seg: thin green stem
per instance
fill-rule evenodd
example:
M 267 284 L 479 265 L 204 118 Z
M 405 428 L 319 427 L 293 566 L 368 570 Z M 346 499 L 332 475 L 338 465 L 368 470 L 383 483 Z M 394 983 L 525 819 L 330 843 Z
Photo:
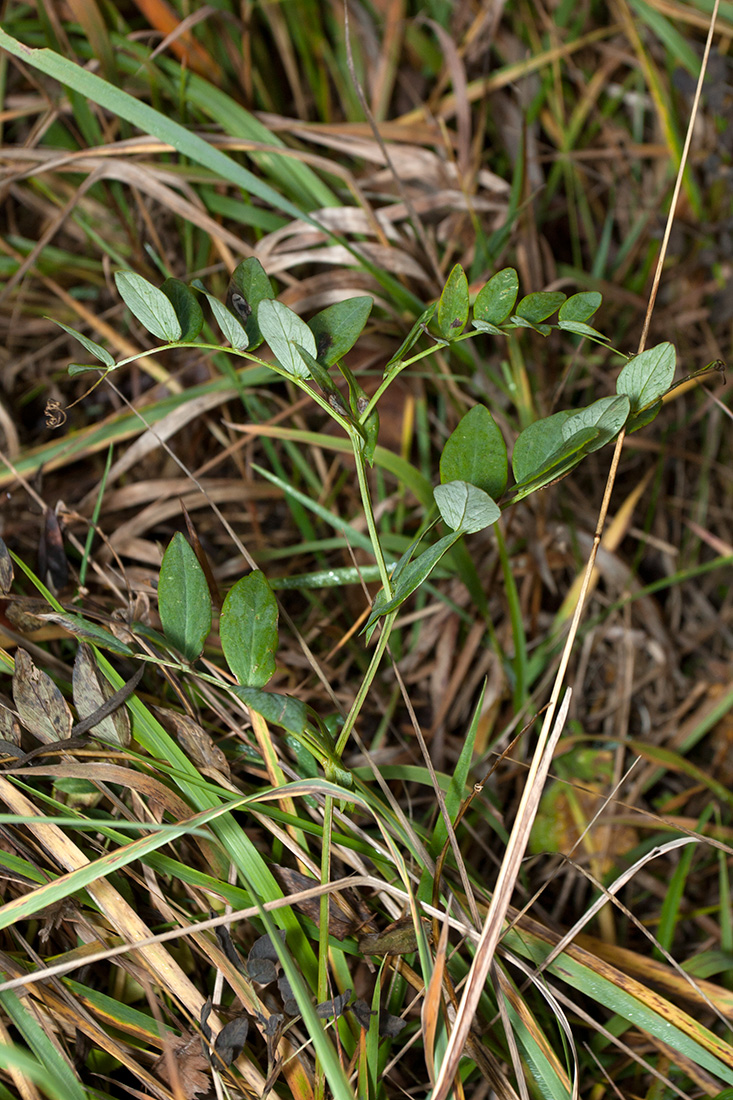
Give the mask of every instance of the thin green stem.
M 392 593 L 391 582 L 384 557 L 373 511 L 362 451 L 362 442 L 356 431 L 352 428 L 349 433 L 354 453 L 358 483 L 369 535 L 372 544 L 374 555 L 380 571 L 380 577 L 386 593 L 391 597 Z
M 396 609 L 384 618 L 381 634 L 363 681 L 356 695 L 334 748 L 334 753 L 339 760 L 355 724 L 362 705 L 366 698 L 377 671 L 388 642 L 397 613 Z
M 317 1000 L 320 1004 L 328 999 L 328 949 L 330 893 L 324 892 L 320 897 L 318 962 L 317 983 Z M 325 797 L 323 827 L 321 861 L 321 882 L 324 887 L 330 882 L 330 869 L 334 799 L 329 795 Z M 315 1100 L 325 1100 L 325 1073 L 317 1059 L 315 1079 Z

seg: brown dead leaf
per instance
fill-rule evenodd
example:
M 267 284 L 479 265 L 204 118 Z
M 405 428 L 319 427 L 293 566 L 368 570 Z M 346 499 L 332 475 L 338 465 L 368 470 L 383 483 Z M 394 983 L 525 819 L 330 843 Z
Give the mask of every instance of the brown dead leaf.
M 37 668 L 29 654 L 19 647 L 15 656 L 15 668 L 12 685 L 13 699 L 22 724 L 42 742 L 49 744 L 68 739 L 73 725 L 73 717 L 69 706 L 58 687 L 46 673 Z
M 0 695 L 0 739 L 11 745 L 20 746 L 21 740 L 21 728 L 16 716 L 12 708 L 10 699 L 4 695 Z
M 0 593 L 7 594 L 11 589 L 14 577 L 14 573 L 13 564 L 4 541 L 0 539 Z
M 155 711 L 164 727 L 173 735 L 194 764 L 200 769 L 215 769 L 229 779 L 230 769 L 225 754 L 213 741 L 210 735 L 191 718 L 166 708 L 154 707 Z
M 166 1041 L 167 1049 L 153 1064 L 152 1071 L 161 1080 L 176 1091 L 176 1095 L 192 1100 L 201 1093 L 208 1092 L 211 1086 L 211 1073 L 208 1060 L 203 1051 L 201 1038 L 198 1034 L 189 1032 L 181 1036 L 169 1036 Z
M 114 689 L 107 679 L 99 673 L 91 647 L 85 643 L 80 643 L 74 665 L 72 685 L 74 703 L 80 719 L 84 719 L 95 713 L 114 693 Z M 131 739 L 131 726 L 128 712 L 125 706 L 119 706 L 116 710 L 95 725 L 93 735 L 110 744 L 126 749 Z
M 357 914 L 348 902 L 337 893 L 329 898 L 329 933 L 341 941 L 360 930 L 372 915 L 368 911 L 364 917 Z M 318 885 L 317 880 L 287 867 L 276 866 L 272 869 L 286 892 L 295 894 Z M 315 897 L 293 902 L 295 907 L 313 920 L 317 925 L 320 921 L 320 897 Z
M 65 588 L 69 580 L 69 569 L 63 542 L 63 537 L 58 518 L 54 510 L 50 508 L 46 510 L 44 528 L 38 547 L 38 571 L 41 578 L 54 592 L 58 592 Z

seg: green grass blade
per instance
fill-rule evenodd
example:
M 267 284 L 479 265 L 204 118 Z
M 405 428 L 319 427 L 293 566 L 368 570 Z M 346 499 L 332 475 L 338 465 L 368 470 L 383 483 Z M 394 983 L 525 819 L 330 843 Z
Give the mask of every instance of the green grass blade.
M 87 1094 L 81 1086 L 77 1077 L 68 1062 L 38 1023 L 35 1017 L 28 1012 L 23 1003 L 13 991 L 6 990 L 0 994 L 0 1003 L 5 1011 L 43 1067 L 52 1077 L 55 1087 L 60 1090 L 61 1095 L 70 1100 L 86 1100 Z
M 269 185 L 238 164 L 231 158 L 179 123 L 71 61 L 47 49 L 31 49 L 0 29 L 0 46 L 16 57 L 127 121 L 173 146 L 180 153 L 216 172 L 222 177 L 271 206 L 299 219 L 305 217 L 304 212 Z

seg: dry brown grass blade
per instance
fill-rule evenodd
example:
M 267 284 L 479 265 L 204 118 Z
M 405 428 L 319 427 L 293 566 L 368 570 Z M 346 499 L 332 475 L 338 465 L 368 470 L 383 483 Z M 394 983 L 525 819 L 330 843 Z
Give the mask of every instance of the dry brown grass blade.
M 504 918 L 508 908 L 519 868 L 527 843 L 556 744 L 562 732 L 571 700 L 569 689 L 556 713 L 553 707 L 549 707 L 525 786 L 515 822 L 494 889 L 492 900 L 467 981 L 436 1085 L 433 1100 L 445 1100 L 452 1085 L 493 958 L 496 947 L 502 934 Z
M 426 1066 L 431 1083 L 434 1084 L 435 1046 L 435 1039 L 443 1001 L 443 982 L 446 965 L 446 957 L 449 927 L 448 922 L 443 923 L 433 962 L 433 972 L 424 996 L 421 1011 L 421 1026 L 424 1044 Z
M 410 222 L 421 244 L 433 275 L 439 285 L 442 281 L 441 270 L 434 244 L 426 233 L 422 222 L 412 207 L 410 198 L 403 188 L 401 177 L 394 167 L 388 150 L 367 102 L 363 89 L 357 75 L 352 54 L 348 4 L 344 1 L 344 32 L 348 64 L 351 80 L 373 132 L 375 138 L 382 151 L 396 186 L 407 206 L 410 216 Z
M 470 104 L 491 93 L 515 83 L 522 78 L 568 57 L 574 53 L 604 39 L 610 38 L 620 30 L 617 24 L 610 24 L 578 38 L 572 42 L 537 53 L 532 57 L 509 66 L 493 77 L 483 78 L 469 82 L 466 89 L 466 98 Z M 444 120 L 456 114 L 459 105 L 455 93 L 450 93 L 443 98 L 436 113 Z M 424 108 L 418 107 L 400 117 L 398 121 L 402 125 L 408 126 L 424 121 Z
M 157 943 L 150 943 L 141 953 L 154 979 L 163 985 L 169 992 L 194 1019 L 198 1019 L 205 999 L 165 949 Z M 131 939 L 151 940 L 150 931 L 135 911 L 114 887 L 104 879 L 99 879 L 86 888 L 115 927 L 123 929 Z M 89 860 L 77 846 L 59 827 L 48 823 L 28 826 L 51 858 L 71 872 L 89 864 Z M 11 812 L 32 818 L 38 815 L 36 806 L 8 780 L 0 776 L 0 796 Z

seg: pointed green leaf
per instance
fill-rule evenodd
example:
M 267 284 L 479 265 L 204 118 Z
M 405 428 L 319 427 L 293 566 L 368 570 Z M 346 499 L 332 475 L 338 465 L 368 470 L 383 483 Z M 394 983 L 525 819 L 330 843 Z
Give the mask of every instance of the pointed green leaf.
M 308 369 L 312 378 L 317 384 L 326 398 L 332 410 L 349 421 L 353 421 L 351 413 L 347 407 L 341 394 L 333 382 L 327 369 L 318 362 L 301 344 L 295 343 L 295 348 Z
M 599 436 L 585 449 L 587 453 L 597 450 L 613 439 L 625 424 L 630 412 L 629 398 L 624 395 L 612 396 L 600 399 L 584 409 L 570 416 L 562 425 L 563 438 L 566 442 L 581 428 L 592 427 L 598 429 Z
M 467 322 L 469 306 L 469 295 L 466 275 L 461 265 L 456 263 L 449 275 L 439 300 L 437 310 L 437 323 L 440 334 L 447 340 L 451 340 L 461 334 Z
M 634 432 L 646 426 L 654 420 L 662 408 L 661 400 L 656 402 L 639 413 L 635 415 L 632 414 L 628 419 L 626 427 L 627 434 Z
M 95 371 L 99 372 L 102 368 L 95 365 L 85 364 L 70 364 L 67 369 L 67 373 L 72 377 L 91 371 Z
M 443 556 L 461 536 L 461 531 L 455 531 L 441 539 L 426 550 L 414 561 L 405 567 L 394 587 L 394 596 L 390 599 L 386 599 L 383 589 L 377 596 L 364 629 L 368 631 L 380 617 L 397 609 L 417 588 L 430 574 Z
M 500 328 L 488 322 L 479 320 L 473 320 L 472 325 L 478 331 L 493 335 L 505 335 L 505 332 Z
M 557 327 L 561 330 L 584 336 L 601 343 L 607 344 L 610 338 L 601 333 L 597 330 L 586 324 L 581 322 L 567 321 L 560 321 Z
M 370 314 L 374 300 L 368 296 L 358 296 L 335 303 L 315 315 L 307 324 L 316 339 L 317 360 L 326 366 L 332 365 L 351 349 L 362 332 Z
M 58 623 L 76 637 L 94 644 L 96 646 L 124 656 L 133 656 L 134 652 L 128 645 L 116 638 L 113 634 L 97 624 L 86 621 L 82 617 L 70 614 L 62 614 L 54 612 L 45 612 L 37 616 L 44 621 Z
M 529 329 L 535 331 L 545 337 L 549 335 L 552 330 L 552 326 L 545 324 L 532 322 L 518 315 L 512 315 L 504 327 L 511 326 Z
M 392 367 L 402 362 L 409 351 L 424 333 L 437 308 L 437 303 L 432 303 L 419 316 L 411 328 L 407 336 L 397 351 L 388 362 L 385 367 L 383 376 L 387 377 L 391 372 Z
M 268 723 L 278 725 L 296 736 L 301 735 L 307 726 L 307 710 L 305 705 L 302 701 L 283 694 L 263 691 L 256 687 L 238 686 L 231 686 L 231 690 L 249 707 L 264 717 Z
M 307 379 L 310 373 L 295 345 L 300 343 L 315 359 L 317 349 L 314 335 L 306 323 L 296 314 L 282 303 L 276 300 L 266 299 L 260 302 L 258 309 L 258 322 L 262 335 L 282 369 L 296 377 Z
M 598 310 L 602 301 L 602 295 L 595 291 L 577 293 L 568 298 L 560 307 L 558 313 L 558 322 L 572 322 L 585 323 Z
M 639 413 L 660 399 L 672 385 L 676 364 L 676 350 L 670 342 L 664 342 L 635 356 L 624 366 L 617 379 L 616 388 L 618 394 L 624 394 L 629 397 L 633 414 Z
M 261 344 L 263 339 L 257 320 L 258 308 L 261 301 L 275 297 L 272 285 L 259 260 L 254 257 L 248 257 L 237 266 L 231 276 L 227 294 L 227 306 L 245 328 L 249 341 L 248 349 L 253 350 Z
M 169 342 L 175 342 L 181 338 L 182 329 L 174 308 L 165 293 L 138 274 L 131 271 L 124 270 L 115 272 L 115 282 L 122 299 L 139 322 L 151 333 L 159 339 Z
M 434 491 L 435 500 L 444 522 L 454 531 L 464 534 L 475 533 L 493 524 L 501 516 L 501 511 L 491 497 L 481 489 L 460 480 L 438 485 Z
M 262 689 L 275 672 L 275 655 L 278 643 L 278 612 L 276 599 L 263 573 L 258 570 L 238 580 L 226 597 L 221 611 L 219 627 L 222 647 L 227 663 L 241 685 Z
M 204 572 L 194 552 L 182 534 L 178 532 L 174 536 L 165 552 L 161 566 L 158 590 L 159 611 L 164 634 L 169 644 L 191 662 L 197 659 L 201 652 L 211 627 L 212 611 L 211 599 Z
M 562 426 L 569 417 L 573 415 L 571 411 L 561 411 L 535 422 L 524 429 L 515 442 L 512 458 L 512 467 L 515 480 L 520 483 L 541 466 L 546 459 L 564 443 Z
M 200 280 L 196 279 L 191 283 L 198 291 L 205 295 L 208 301 L 215 319 L 225 338 L 233 348 L 242 351 L 248 348 L 248 338 L 246 330 L 235 315 L 222 303 L 214 296 L 207 291 Z
M 475 322 L 480 321 L 495 326 L 502 324 L 512 312 L 517 297 L 519 285 L 517 273 L 513 268 L 505 268 L 496 273 L 478 293 L 473 310 Z
M 589 446 L 599 436 L 599 429 L 587 426 L 578 430 L 521 482 L 515 488 L 513 502 L 520 500 L 564 475 L 580 462 L 590 448 Z
M 115 360 L 106 349 L 78 331 L 53 318 L 49 318 L 52 322 L 60 327 L 66 332 L 73 337 L 93 356 L 100 361 L 107 367 L 115 367 Z
M 566 300 L 566 295 L 561 292 L 539 292 L 527 295 L 518 303 L 515 313 L 517 317 L 528 322 L 533 325 L 537 325 L 552 315 Z
M 169 278 L 164 281 L 160 289 L 172 304 L 181 327 L 181 341 L 189 342 L 195 340 L 201 331 L 204 321 L 203 313 L 195 296 L 187 284 L 177 278 Z
M 485 491 L 492 498 L 500 498 L 506 486 L 508 473 L 507 450 L 502 434 L 487 408 L 482 405 L 475 405 L 462 419 L 447 441 L 440 459 L 440 482 L 465 481 Z

